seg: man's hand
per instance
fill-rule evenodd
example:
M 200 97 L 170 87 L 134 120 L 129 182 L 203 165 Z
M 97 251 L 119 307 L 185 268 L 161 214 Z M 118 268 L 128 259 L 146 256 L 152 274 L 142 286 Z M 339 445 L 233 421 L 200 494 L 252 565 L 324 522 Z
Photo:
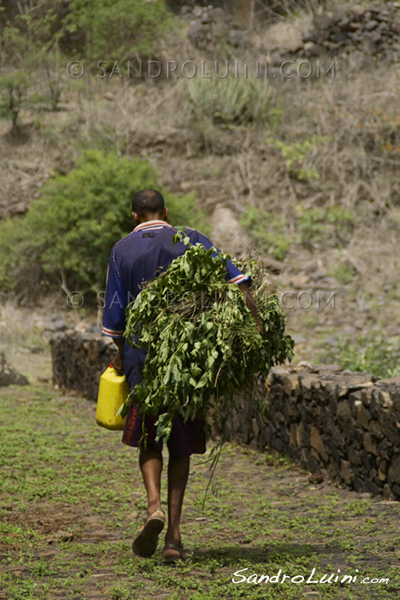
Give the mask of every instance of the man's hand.
M 114 342 L 117 346 L 118 347 L 118 351 L 114 358 L 112 359 L 111 364 L 111 365 L 116 371 L 119 375 L 123 375 L 124 374 L 123 363 L 123 338 L 114 338 Z
M 258 331 L 261 336 L 264 334 L 264 328 L 262 324 L 258 315 L 256 307 L 256 303 L 249 290 L 248 286 L 243 282 L 238 285 L 239 289 L 241 290 L 245 297 L 245 302 L 247 307 L 250 311 L 252 315 L 255 320 L 256 326 Z
M 123 375 L 124 374 L 122 357 L 120 352 L 119 350 L 110 363 L 111 365 L 119 375 Z
M 264 332 L 264 328 L 260 320 L 258 318 L 256 321 L 256 326 L 258 331 L 261 336 L 263 336 Z

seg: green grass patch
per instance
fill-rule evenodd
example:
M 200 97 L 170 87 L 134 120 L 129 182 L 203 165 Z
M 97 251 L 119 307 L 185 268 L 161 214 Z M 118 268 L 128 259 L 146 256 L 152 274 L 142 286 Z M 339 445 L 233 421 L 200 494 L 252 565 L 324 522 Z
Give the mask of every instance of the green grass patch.
M 336 599 L 393 598 L 399 585 L 397 566 L 400 550 L 396 535 L 400 506 L 362 499 L 328 486 L 319 489 L 307 483 L 307 475 L 298 471 L 284 458 L 260 454 L 231 444 L 224 447 L 213 487 L 202 508 L 209 475 L 208 455 L 193 458 L 184 507 L 182 530 L 184 544 L 192 552 L 188 561 L 171 568 L 162 564 L 160 547 L 152 558 L 145 560 L 132 555 L 131 542 L 144 517 L 145 497 L 135 452 L 120 443 L 120 434 L 100 429 L 94 422 L 95 407 L 92 402 L 54 392 L 48 387 L 1 390 L 0 445 L 1 488 L 0 513 L 0 590 L 7 600 L 54 600 L 60 597 L 83 600 L 96 596 L 109 600 L 133 600 L 158 596 L 172 600 L 268 599 L 277 600 L 300 600 L 312 591 L 315 599 Z M 315 567 L 315 576 L 345 573 L 380 578 L 389 577 L 389 583 L 363 585 L 358 581 L 350 585 L 305 583 Z M 276 576 L 280 572 L 298 580 L 276 584 L 256 581 L 261 575 Z M 165 501 L 166 480 L 163 474 L 162 484 Z
M 400 373 L 400 355 L 399 336 L 387 337 L 381 332 L 373 331 L 367 335 L 349 338 L 350 337 L 343 337 L 339 339 L 337 347 L 333 347 L 322 353 L 319 358 L 322 363 L 327 363 L 332 362 L 340 365 L 344 369 L 352 371 L 369 373 L 371 375 L 382 378 L 395 377 Z

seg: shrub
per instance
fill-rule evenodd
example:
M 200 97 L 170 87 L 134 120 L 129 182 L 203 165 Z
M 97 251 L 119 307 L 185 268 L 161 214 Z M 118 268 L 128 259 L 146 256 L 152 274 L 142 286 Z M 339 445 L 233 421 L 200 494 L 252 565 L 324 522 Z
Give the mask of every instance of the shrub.
M 173 24 L 173 17 L 163 0 L 147 1 L 149 0 L 97 0 L 93 3 L 86 0 L 71 0 L 69 7 L 69 14 L 66 19 L 66 27 L 70 33 L 78 32 L 84 35 L 85 41 L 85 51 L 87 55 L 96 60 L 104 60 L 113 62 L 117 57 L 119 61 L 125 61 L 138 55 L 152 57 L 157 40 L 170 30 Z
M 0 290 L 11 290 L 14 286 L 14 277 L 17 266 L 17 256 L 16 251 L 21 241 L 21 231 L 18 225 L 20 220 L 15 218 L 8 218 L 0 223 Z
M 345 285 L 350 283 L 354 278 L 357 274 L 357 273 L 353 266 L 347 261 L 342 260 L 338 262 L 333 270 L 333 275 L 338 282 Z
M 264 251 L 268 251 L 276 260 L 283 260 L 290 249 L 291 244 L 294 240 L 285 232 L 285 225 L 283 216 L 274 214 L 272 212 L 252 206 L 247 206 L 240 220 L 241 225 L 245 227 L 253 241 L 259 250 Z
M 103 289 L 109 254 L 113 244 L 132 230 L 130 200 L 133 194 L 141 189 L 159 187 L 157 171 L 146 161 L 136 158 L 130 160 L 111 154 L 105 155 L 97 151 L 88 151 L 81 158 L 76 168 L 64 176 L 58 175 L 46 183 L 42 190 L 41 197 L 32 204 L 22 222 L 18 220 L 18 239 L 12 239 L 9 221 L 2 225 L 0 232 L 8 231 L 8 241 L 4 242 L 7 252 L 2 265 L 10 264 L 10 256 L 17 245 L 19 258 L 14 265 L 19 273 L 26 272 L 26 266 L 37 264 L 42 268 L 43 282 L 50 287 L 63 281 L 69 289 L 96 292 Z M 170 207 L 170 219 L 172 224 L 186 224 L 204 229 L 204 215 L 196 206 L 195 196 L 191 194 L 179 198 L 165 191 L 166 204 Z M 0 281 L 5 289 L 16 285 L 16 279 L 10 281 L 10 274 L 0 273 Z
M 51 39 L 59 30 L 61 23 L 57 13 L 63 10 L 61 3 L 56 4 L 50 0 L 21 0 L 15 2 L 11 18 L 5 17 L 0 42 L 0 57 L 9 64 L 22 67 L 26 66 L 24 62 L 26 58 L 30 61 L 32 55 L 39 51 L 45 54 L 52 48 L 55 40 Z
M 28 78 L 25 73 L 17 71 L 5 74 L 0 77 L 0 117 L 10 119 L 12 124 L 12 132 L 16 132 L 18 128 L 18 119 L 21 108 L 27 104 L 28 84 Z
M 282 156 L 285 160 L 285 164 L 288 174 L 292 177 L 300 181 L 307 180 L 319 180 L 320 176 L 319 172 L 314 163 L 312 156 L 316 154 L 316 150 L 323 144 L 332 139 L 328 136 L 322 136 L 314 135 L 310 138 L 299 142 L 287 142 L 279 139 L 267 138 L 267 142 L 275 147 L 280 151 Z
M 384 378 L 397 376 L 400 372 L 400 340 L 399 336 L 387 338 L 380 332 L 371 332 L 368 334 L 352 340 L 343 337 L 339 342 L 337 347 L 322 355 L 320 359 L 324 362 L 328 361 L 337 363 L 344 369 L 348 369 L 352 371 L 357 371 L 366 372 L 373 376 Z
M 254 122 L 273 122 L 277 120 L 280 111 L 272 106 L 272 92 L 267 80 L 258 78 L 236 78 L 232 76 L 224 78 L 217 77 L 192 79 L 187 82 L 187 88 L 184 98 L 189 100 L 195 115 L 199 118 L 211 116 L 215 123 L 225 125 L 247 125 Z
M 307 248 L 319 242 L 331 239 L 333 244 L 345 241 L 347 235 L 351 234 L 354 226 L 354 216 L 349 210 L 339 204 L 335 206 L 321 207 L 313 207 L 305 209 L 299 206 L 298 209 L 300 213 L 298 218 L 297 225 L 300 236 L 300 240 Z

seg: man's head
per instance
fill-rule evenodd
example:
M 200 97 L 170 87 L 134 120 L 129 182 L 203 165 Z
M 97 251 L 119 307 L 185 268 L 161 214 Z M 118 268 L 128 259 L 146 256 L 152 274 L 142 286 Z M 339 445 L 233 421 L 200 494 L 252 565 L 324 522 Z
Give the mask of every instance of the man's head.
M 132 199 L 132 214 L 134 219 L 137 224 L 152 220 L 161 220 L 166 221 L 168 216 L 168 210 L 164 205 L 164 199 L 160 192 L 150 189 L 146 189 L 136 193 Z

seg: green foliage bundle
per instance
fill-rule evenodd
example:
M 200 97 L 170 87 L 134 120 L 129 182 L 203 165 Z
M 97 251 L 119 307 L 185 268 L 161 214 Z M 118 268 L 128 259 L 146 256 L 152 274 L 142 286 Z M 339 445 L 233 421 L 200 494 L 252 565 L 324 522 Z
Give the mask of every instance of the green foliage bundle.
M 210 396 L 214 395 L 214 412 L 220 410 L 220 395 L 224 394 L 224 403 L 233 401 L 233 394 L 253 383 L 253 374 L 266 375 L 272 365 L 293 358 L 293 340 L 284 334 L 285 318 L 276 296 L 267 297 L 261 290 L 255 296 L 259 316 L 265 330 L 262 336 L 258 332 L 254 319 L 246 305 L 244 296 L 237 286 L 226 283 L 226 255 L 198 244 L 189 246 L 185 253 L 173 261 L 166 272 L 150 282 L 127 309 L 127 322 L 125 337 L 133 346 L 147 348 L 148 353 L 143 372 L 143 382 L 134 388 L 133 401 L 141 406 L 142 414 L 156 415 L 161 411 L 157 424 L 157 437 L 167 440 L 170 434 L 174 416 L 179 413 L 185 420 L 204 415 L 209 405 Z M 189 238 L 185 237 L 182 243 L 190 245 Z M 175 239 L 180 241 L 182 234 L 178 233 Z M 129 400 L 124 409 L 126 415 Z
M 146 0 L 97 0 L 93 3 L 86 0 L 71 0 L 69 4 L 69 14 L 66 20 L 68 31 L 72 33 L 79 32 L 85 35 L 85 51 L 87 56 L 97 60 L 113 61 L 116 59 L 124 61 L 140 56 L 153 57 L 156 42 L 173 27 L 173 17 L 163 0 L 154 0 L 150 2 Z
M 38 200 L 34 201 L 23 219 L 15 219 L 0 225 L 0 239 L 5 232 L 4 253 L 0 265 L 0 283 L 8 289 L 14 285 L 9 270 L 10 261 L 14 263 L 14 274 L 18 274 L 18 269 L 31 265 L 39 265 L 43 273 L 43 280 L 49 286 L 59 285 L 61 280 L 71 290 L 98 292 L 103 289 L 109 254 L 114 243 L 133 229 L 130 202 L 132 195 L 141 189 L 150 188 L 159 188 L 157 171 L 147 161 L 139 158 L 125 159 L 113 154 L 103 154 L 98 151 L 87 151 L 80 159 L 76 168 L 66 175 L 57 175 L 46 183 Z M 165 201 L 170 210 L 171 224 L 190 222 L 194 227 L 205 228 L 203 212 L 196 208 L 195 195 L 189 194 L 180 198 L 164 192 Z M 13 236 L 12 227 L 15 222 Z
M 209 78 L 196 78 L 188 81 L 186 96 L 193 108 L 195 115 L 199 118 L 212 117 L 215 124 L 226 125 L 247 125 L 258 122 L 267 123 L 278 119 L 278 111 L 273 106 L 271 89 L 267 80 L 254 77 L 250 78 L 239 78 L 232 76 L 224 78 L 213 77 Z

